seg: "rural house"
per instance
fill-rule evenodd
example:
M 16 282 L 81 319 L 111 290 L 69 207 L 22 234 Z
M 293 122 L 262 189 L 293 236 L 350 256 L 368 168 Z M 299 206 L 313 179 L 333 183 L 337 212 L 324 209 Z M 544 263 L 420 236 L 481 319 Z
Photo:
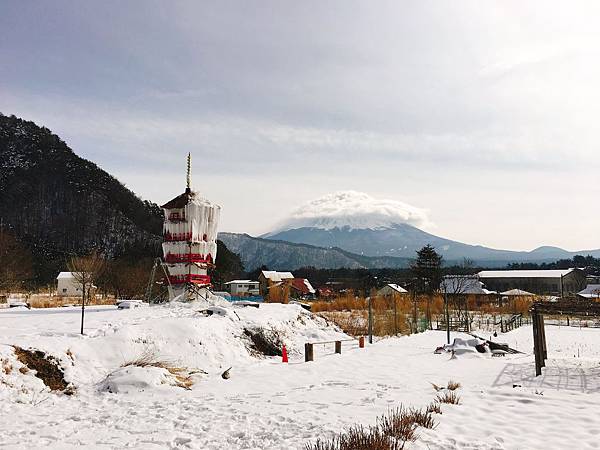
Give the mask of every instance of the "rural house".
M 408 291 L 397 284 L 389 283 L 377 291 L 377 295 L 383 297 L 388 298 L 392 298 L 397 296 L 404 295 L 408 293 Z
M 289 279 L 293 279 L 294 275 L 290 272 L 286 272 L 270 271 L 264 270 L 260 274 L 258 278 L 259 284 L 260 295 L 267 296 L 269 292 L 269 288 L 272 286 L 282 282 L 284 280 Z
M 291 281 L 291 285 L 290 296 L 293 298 L 305 300 L 314 299 L 316 295 L 316 291 L 311 284 L 308 279 L 302 278 L 292 278 Z M 284 282 L 288 282 L 287 280 Z
M 259 295 L 259 281 L 243 280 L 233 280 L 225 283 L 229 292 L 234 296 L 255 296 Z
M 539 295 L 558 295 L 563 296 L 576 293 L 584 289 L 586 285 L 586 277 L 584 272 L 579 269 L 567 269 L 563 270 L 505 270 L 483 271 L 478 274 L 479 278 L 490 290 L 503 291 L 514 289 L 518 289 Z

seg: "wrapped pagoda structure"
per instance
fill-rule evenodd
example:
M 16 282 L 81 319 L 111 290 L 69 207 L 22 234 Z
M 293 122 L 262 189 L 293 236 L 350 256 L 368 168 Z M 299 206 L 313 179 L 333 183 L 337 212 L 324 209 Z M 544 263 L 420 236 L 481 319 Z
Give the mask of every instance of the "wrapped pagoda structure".
M 184 294 L 184 299 L 193 300 L 200 297 L 206 298 L 206 289 L 212 284 L 208 272 L 215 262 L 217 254 L 217 230 L 220 214 L 220 206 L 211 202 L 192 190 L 190 184 L 190 155 L 188 155 L 188 164 L 187 187 L 184 193 L 176 197 L 162 206 L 164 212 L 163 241 L 162 245 L 164 262 L 167 268 L 170 300 Z

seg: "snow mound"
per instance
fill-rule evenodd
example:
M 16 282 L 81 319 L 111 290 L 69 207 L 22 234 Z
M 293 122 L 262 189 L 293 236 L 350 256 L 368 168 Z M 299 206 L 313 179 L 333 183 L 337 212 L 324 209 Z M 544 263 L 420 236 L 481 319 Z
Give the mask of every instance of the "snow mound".
M 168 386 L 177 386 L 176 381 L 172 374 L 165 368 L 151 366 L 147 367 L 128 366 L 120 368 L 109 374 L 105 381 L 102 385 L 101 390 L 113 393 L 124 393 L 139 392 L 151 389 Z
M 383 199 L 377 199 L 365 193 L 353 191 L 340 191 L 315 199 L 304 204 L 292 212 L 291 216 L 278 225 L 274 231 L 267 236 L 283 231 L 306 227 L 325 229 L 342 228 L 347 227 L 351 229 L 388 229 L 400 224 L 408 224 L 420 228 L 427 228 L 431 226 L 427 211 L 397 200 Z
M 0 331 L 0 338 L 8 344 L 0 348 L 0 357 L 16 368 L 21 367 L 12 349 L 12 345 L 39 350 L 56 359 L 64 371 L 65 381 L 75 387 L 78 393 L 96 389 L 117 393 L 153 389 L 179 389 L 184 386 L 178 376 L 200 374 L 192 389 L 212 379 L 220 380 L 222 372 L 231 366 L 236 371 L 261 362 L 270 363 L 269 358 L 280 353 L 282 346 L 286 346 L 290 358 L 303 359 L 304 343 L 312 341 L 328 341 L 348 338 L 340 329 L 297 305 L 261 304 L 257 307 L 240 307 L 227 302 L 221 306 L 216 306 L 220 301 L 217 296 L 208 301 L 180 302 L 119 310 L 109 306 L 86 308 L 85 337 L 77 334 L 80 310 L 76 307 L 18 311 L 11 312 L 17 320 L 6 320 L 12 326 L 29 323 L 27 330 L 17 335 L 12 334 L 11 327 Z M 40 389 L 33 376 L 27 376 L 34 387 L 30 390 Z M 270 344 L 272 348 L 265 352 L 262 344 Z M 10 397 L 16 397 L 17 384 L 10 384 L 16 387 Z M 11 313 L 6 310 L 5 318 Z

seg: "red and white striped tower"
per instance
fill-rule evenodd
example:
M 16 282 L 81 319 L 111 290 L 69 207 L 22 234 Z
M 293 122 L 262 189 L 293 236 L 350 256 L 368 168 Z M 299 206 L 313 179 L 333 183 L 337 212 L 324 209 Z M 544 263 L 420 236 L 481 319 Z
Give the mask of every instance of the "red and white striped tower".
M 202 197 L 197 193 L 191 190 L 191 155 L 188 153 L 187 168 L 187 187 L 184 193 L 176 197 L 162 206 L 165 216 L 163 229 L 164 239 L 162 244 L 164 260 L 167 266 L 169 279 L 169 294 L 170 300 L 185 293 L 183 299 L 192 300 L 201 297 L 206 298 L 206 290 L 211 284 L 208 269 L 212 267 L 216 259 L 217 248 L 216 239 L 221 207 Z

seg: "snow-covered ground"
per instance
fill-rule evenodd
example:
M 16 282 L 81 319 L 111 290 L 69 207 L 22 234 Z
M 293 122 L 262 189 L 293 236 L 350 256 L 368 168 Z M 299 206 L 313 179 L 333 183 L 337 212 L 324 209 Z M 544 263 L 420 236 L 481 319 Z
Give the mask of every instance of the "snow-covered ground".
M 473 448 L 478 449 L 599 448 L 600 422 L 597 413 L 600 396 L 600 330 L 546 326 L 549 358 L 543 377 L 534 378 L 531 327 L 522 327 L 498 338 L 526 353 L 499 358 L 473 352 L 460 353 L 454 360 L 446 353 L 434 355 L 433 350 L 446 341 L 444 332 L 428 332 L 414 336 L 382 340 L 361 350 L 355 342 L 344 342 L 341 356 L 333 353 L 333 345 L 315 347 L 315 362 L 303 363 L 303 343 L 345 337 L 338 330 L 296 306 L 263 304 L 259 309 L 226 307 L 224 315 L 202 316 L 194 305 L 172 305 L 119 310 L 113 307 L 89 308 L 86 313 L 86 337 L 78 335 L 79 309 L 71 308 L 40 310 L 0 310 L 0 357 L 14 366 L 8 375 L 0 370 L 0 448 L 72 448 L 82 445 L 92 448 L 298 449 L 318 437 L 328 437 L 355 423 L 371 424 L 390 408 L 400 405 L 421 407 L 431 402 L 436 395 L 430 383 L 441 385 L 451 380 L 460 382 L 461 405 L 445 405 L 434 430 L 419 429 L 420 438 L 410 448 L 427 449 Z M 76 386 L 75 396 L 52 394 L 30 373 L 22 374 L 10 344 L 40 349 L 60 358 L 67 380 Z M 166 375 L 151 368 L 142 374 L 123 373 L 123 364 L 149 352 L 177 366 L 208 372 L 191 375 L 195 382 L 190 391 L 162 382 Z M 288 348 L 291 363 L 282 365 L 280 357 L 258 358 L 249 351 L 243 329 L 260 327 L 279 331 Z M 106 377 L 113 372 L 118 393 L 107 392 Z M 221 379 L 221 373 L 231 365 L 231 379 Z M 453 338 L 470 336 L 453 333 Z

